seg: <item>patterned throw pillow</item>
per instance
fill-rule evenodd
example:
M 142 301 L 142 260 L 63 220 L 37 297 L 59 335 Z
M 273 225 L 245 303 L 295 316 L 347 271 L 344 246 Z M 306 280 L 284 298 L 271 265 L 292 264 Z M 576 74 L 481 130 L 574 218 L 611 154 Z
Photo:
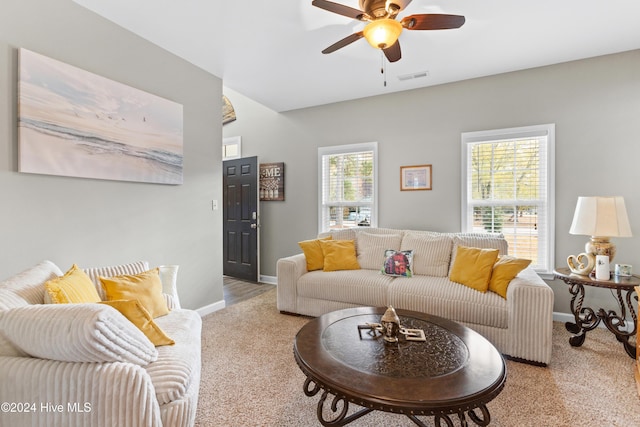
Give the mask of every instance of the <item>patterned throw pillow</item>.
M 385 261 L 381 273 L 392 276 L 412 277 L 413 273 L 412 267 L 413 259 L 413 250 L 400 251 L 394 250 L 385 250 Z

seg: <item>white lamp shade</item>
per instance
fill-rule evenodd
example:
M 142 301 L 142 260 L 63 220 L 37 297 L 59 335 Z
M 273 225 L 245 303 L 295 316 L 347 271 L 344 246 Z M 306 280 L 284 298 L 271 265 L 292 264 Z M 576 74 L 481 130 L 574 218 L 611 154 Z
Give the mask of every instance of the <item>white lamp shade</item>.
M 631 237 L 632 235 L 630 226 L 623 197 L 618 196 L 616 197 L 579 197 L 577 203 L 572 224 L 570 230 L 570 234 L 609 237 Z

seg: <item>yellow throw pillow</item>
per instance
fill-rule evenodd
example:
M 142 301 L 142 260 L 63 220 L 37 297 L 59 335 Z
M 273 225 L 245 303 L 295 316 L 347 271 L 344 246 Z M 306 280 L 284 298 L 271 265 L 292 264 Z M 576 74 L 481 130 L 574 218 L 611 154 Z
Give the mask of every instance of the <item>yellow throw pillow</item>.
M 48 281 L 45 284 L 45 288 L 50 298 L 52 303 L 93 303 L 102 301 L 91 279 L 74 263 L 72 266 L 64 275 Z
M 143 332 L 146 337 L 156 346 L 169 345 L 174 345 L 175 341 L 168 337 L 162 329 L 155 323 L 147 310 L 143 307 L 139 301 L 135 300 L 115 300 L 100 302 L 103 304 L 109 305 L 117 310 Z
M 305 240 L 298 243 L 304 253 L 306 259 L 307 265 L 307 270 L 310 271 L 319 270 L 323 269 L 324 263 L 324 257 L 321 245 L 320 244 L 320 240 L 330 240 L 332 239 L 331 235 L 321 239 Z
M 450 280 L 464 285 L 484 293 L 488 290 L 490 278 L 491 278 L 493 267 L 500 251 L 496 249 L 489 249 L 471 248 L 463 246 L 458 246 L 454 262 L 450 275 Z
M 117 300 L 139 300 L 142 305 L 149 313 L 154 318 L 168 314 L 169 310 L 162 294 L 162 284 L 159 275 L 159 269 L 157 268 L 135 275 L 124 275 L 109 277 L 99 277 L 106 295 L 106 300 L 110 301 Z
M 352 270 L 361 269 L 357 259 L 354 240 L 320 240 L 319 242 L 322 248 L 324 259 L 323 271 Z
M 531 260 L 525 259 L 520 259 L 509 256 L 501 256 L 494 265 L 489 285 L 489 290 L 496 293 L 506 299 L 506 297 L 508 286 L 511 280 L 516 277 L 518 273 L 526 268 L 531 262 Z

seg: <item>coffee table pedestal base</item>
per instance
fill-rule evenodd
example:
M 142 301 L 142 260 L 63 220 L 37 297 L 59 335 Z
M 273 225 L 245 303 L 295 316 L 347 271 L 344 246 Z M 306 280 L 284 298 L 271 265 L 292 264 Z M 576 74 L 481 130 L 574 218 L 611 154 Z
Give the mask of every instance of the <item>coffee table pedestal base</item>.
M 417 416 L 430 416 L 434 417 L 434 423 L 435 427 L 456 427 L 455 419 L 458 419 L 460 427 L 468 427 L 467 415 L 470 420 L 478 426 L 485 427 L 489 425 L 491 419 L 488 408 L 483 404 L 475 408 L 469 410 L 449 413 L 432 413 L 434 412 L 416 414 L 414 413 L 405 413 L 383 408 L 368 408 L 364 407 L 360 410 L 348 415 L 349 411 L 349 402 L 354 403 L 354 400 L 344 396 L 332 394 L 325 390 L 311 378 L 307 378 L 304 383 L 303 390 L 306 396 L 312 397 L 323 391 L 317 407 L 317 417 L 321 424 L 326 427 L 333 426 L 344 426 L 362 417 L 375 410 L 380 410 L 405 415 L 417 425 L 421 427 L 428 427 Z M 329 409 L 325 408 L 330 393 L 332 397 Z M 476 415 L 476 410 L 480 411 L 480 416 Z M 332 415 L 328 420 L 327 415 Z

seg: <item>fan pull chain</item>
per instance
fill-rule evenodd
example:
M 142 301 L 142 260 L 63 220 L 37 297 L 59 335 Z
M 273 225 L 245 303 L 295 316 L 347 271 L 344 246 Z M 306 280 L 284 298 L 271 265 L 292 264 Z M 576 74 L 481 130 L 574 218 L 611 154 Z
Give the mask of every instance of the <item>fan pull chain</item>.
M 383 74 L 383 84 L 385 88 L 387 86 L 386 71 L 386 63 L 384 53 L 381 49 L 381 74 Z

